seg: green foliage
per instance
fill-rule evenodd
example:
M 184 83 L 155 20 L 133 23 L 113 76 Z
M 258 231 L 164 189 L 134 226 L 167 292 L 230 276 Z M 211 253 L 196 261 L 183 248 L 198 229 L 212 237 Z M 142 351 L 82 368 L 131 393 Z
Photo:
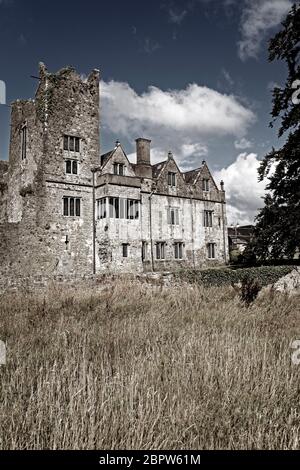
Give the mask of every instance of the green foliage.
M 240 253 L 239 250 L 235 249 L 233 249 L 232 251 L 231 249 L 229 256 L 230 254 L 230 262 L 234 264 L 238 264 L 239 262 L 240 257 Z
M 215 268 L 200 270 L 187 270 L 179 271 L 174 275 L 182 279 L 191 282 L 202 284 L 206 286 L 213 286 L 228 285 L 235 283 L 242 282 L 245 277 L 257 280 L 261 286 L 264 286 L 275 283 L 279 279 L 292 271 L 293 266 L 260 266 L 262 267 L 241 268 L 233 269 L 228 267 L 224 268 Z
M 244 302 L 246 306 L 250 306 L 250 305 L 256 298 L 261 288 L 261 286 L 258 280 L 248 275 L 246 275 L 242 280 L 241 286 L 240 297 L 242 301 L 243 302 Z
M 275 86 L 273 93 L 272 121 L 270 127 L 279 119 L 278 138 L 287 133 L 287 140 L 281 149 L 277 150 L 273 149 L 264 159 L 259 169 L 259 179 L 262 180 L 268 177 L 269 181 L 266 187 L 269 192 L 265 199 L 265 206 L 260 212 L 257 219 L 254 248 L 255 253 L 260 260 L 293 258 L 300 246 L 300 209 L 299 205 L 300 195 L 300 105 L 293 103 L 292 96 L 294 92 L 292 85 L 300 76 L 300 5 L 294 5 L 283 24 L 282 30 L 270 41 L 269 50 L 269 61 L 280 60 L 286 62 L 288 75 L 285 85 L 281 87 Z M 272 167 L 273 172 L 269 173 Z

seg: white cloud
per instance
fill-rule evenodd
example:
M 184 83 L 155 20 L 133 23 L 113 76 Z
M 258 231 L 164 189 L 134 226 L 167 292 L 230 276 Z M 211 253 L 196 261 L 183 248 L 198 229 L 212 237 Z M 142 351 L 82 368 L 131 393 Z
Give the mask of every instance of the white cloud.
M 255 114 L 239 102 L 235 96 L 223 94 L 204 86 L 192 84 L 181 90 L 170 90 L 164 91 L 154 86 L 150 87 L 142 94 L 138 94 L 126 83 L 112 81 L 101 83 L 101 103 L 104 128 L 112 132 L 119 138 L 125 137 L 130 141 L 142 136 L 152 139 L 153 145 L 157 152 L 172 150 L 178 161 L 186 168 L 190 165 L 201 163 L 201 157 L 207 154 L 207 140 L 212 137 L 216 138 L 231 135 L 237 139 L 243 138 L 248 128 L 255 120 Z
M 235 148 L 239 150 L 243 150 L 251 148 L 253 144 L 252 143 L 252 142 L 243 137 L 244 138 L 235 141 L 234 144 Z
M 174 8 L 169 8 L 168 12 L 169 18 L 170 23 L 177 24 L 175 25 L 180 25 L 186 16 L 187 14 L 187 10 L 178 11 L 173 9 Z
M 161 48 L 161 46 L 157 41 L 153 40 L 150 38 L 145 38 L 144 43 L 144 47 L 143 45 L 144 50 L 147 54 L 151 54 L 157 50 Z
M 260 164 L 256 154 L 252 153 L 243 153 L 237 156 L 237 160 L 227 167 L 213 174 L 218 184 L 222 179 L 225 184 L 226 197 L 227 201 L 227 215 L 229 224 L 246 224 L 253 223 L 254 219 L 257 214 L 259 209 L 264 205 L 262 198 L 265 193 L 266 182 L 259 182 L 257 170 Z
M 233 87 L 234 85 L 234 81 L 231 76 L 229 72 L 225 69 L 223 67 L 222 72 L 222 74 L 225 80 L 230 87 Z
M 277 26 L 288 12 L 292 5 L 291 0 L 246 0 L 241 22 L 241 31 L 242 37 L 238 44 L 239 51 L 239 57 L 243 60 L 250 58 L 257 58 L 258 53 L 262 42 L 270 29 Z

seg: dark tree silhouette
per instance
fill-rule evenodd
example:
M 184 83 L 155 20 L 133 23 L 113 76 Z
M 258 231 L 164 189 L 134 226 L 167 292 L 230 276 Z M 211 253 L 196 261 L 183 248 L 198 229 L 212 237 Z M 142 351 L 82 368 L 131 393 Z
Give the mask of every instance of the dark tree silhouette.
M 285 257 L 292 258 L 300 248 L 300 105 L 295 98 L 296 93 L 295 82 L 300 79 L 300 5 L 294 5 L 283 22 L 281 31 L 269 42 L 269 61 L 281 60 L 286 62 L 288 74 L 284 87 L 275 87 L 273 91 L 273 102 L 271 127 L 279 122 L 278 137 L 286 136 L 286 142 L 278 151 L 273 148 L 270 153 L 264 157 L 259 169 L 259 180 L 269 178 L 267 186 L 268 193 L 264 200 L 265 204 L 256 219 L 255 239 L 253 249 L 257 257 L 262 260 L 269 259 L 281 259 Z

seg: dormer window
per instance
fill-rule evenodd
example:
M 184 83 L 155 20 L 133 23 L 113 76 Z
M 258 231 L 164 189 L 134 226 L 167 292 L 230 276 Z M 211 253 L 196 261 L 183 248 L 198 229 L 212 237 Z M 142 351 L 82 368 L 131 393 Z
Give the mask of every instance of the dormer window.
M 172 172 L 168 172 L 168 185 L 172 187 L 175 187 L 176 185 L 176 173 Z
M 113 171 L 115 175 L 123 176 L 124 174 L 124 164 L 118 163 L 114 163 L 113 166 Z
M 26 159 L 27 153 L 27 128 L 26 124 L 24 124 L 21 129 L 21 156 L 22 160 Z
M 210 189 L 210 184 L 208 183 L 210 183 L 209 179 L 203 179 L 202 182 L 202 190 L 208 192 Z
M 79 153 L 80 151 L 80 141 L 79 137 L 64 135 L 64 150 L 66 151 Z

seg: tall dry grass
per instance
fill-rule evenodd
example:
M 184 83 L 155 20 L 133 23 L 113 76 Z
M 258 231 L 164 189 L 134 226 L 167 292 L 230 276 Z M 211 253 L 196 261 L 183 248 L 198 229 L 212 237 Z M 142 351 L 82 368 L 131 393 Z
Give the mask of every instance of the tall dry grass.
M 0 338 L 7 342 L 7 366 L 0 366 L 0 449 L 92 449 L 96 448 L 111 449 L 190 449 L 253 449 L 299 449 L 300 426 L 299 413 L 300 366 L 291 365 L 290 341 L 300 337 L 299 310 L 299 296 L 290 298 L 278 295 L 260 297 L 247 310 L 229 288 L 176 287 L 162 290 L 128 283 L 117 282 L 102 290 L 70 290 L 66 292 L 56 287 L 37 295 L 22 293 L 1 295 L 0 300 Z

